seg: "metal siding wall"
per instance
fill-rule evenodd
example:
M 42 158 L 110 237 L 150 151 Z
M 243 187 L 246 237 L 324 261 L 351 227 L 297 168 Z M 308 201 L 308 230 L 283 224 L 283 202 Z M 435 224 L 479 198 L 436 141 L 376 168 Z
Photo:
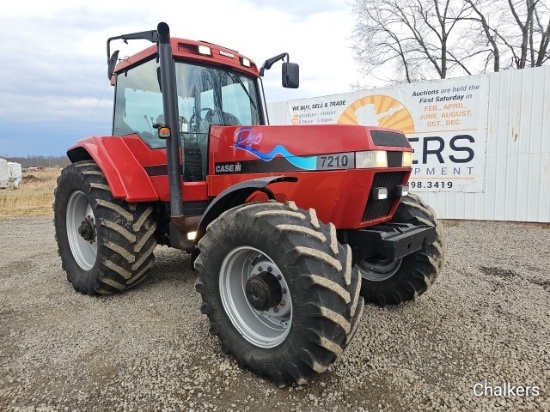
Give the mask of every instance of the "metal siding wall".
M 485 188 L 483 193 L 445 192 L 427 192 L 417 191 L 436 211 L 440 218 L 449 219 L 496 220 L 511 221 L 550 222 L 550 65 L 533 69 L 513 70 L 485 75 L 489 77 L 490 83 L 488 109 Z M 289 123 L 288 102 L 281 102 L 268 105 L 273 124 Z
M 550 222 L 550 66 L 540 68 L 489 74 L 490 86 L 488 114 L 485 188 L 484 193 L 436 192 L 418 192 L 436 211 L 441 218 L 452 219 L 465 219 Z
M 271 103 L 267 105 L 268 111 L 269 123 L 272 125 L 283 125 L 292 123 L 289 115 L 286 102 L 279 102 L 277 103 Z
M 538 119 L 541 123 L 541 129 L 538 142 L 534 142 L 534 149 L 539 155 L 539 164 L 538 170 L 533 166 L 532 175 L 534 179 L 539 178 L 540 182 L 540 187 L 535 189 L 538 190 L 538 201 L 535 207 L 537 208 L 539 217 L 538 221 L 550 222 L 550 67 L 545 67 L 544 70 L 536 70 L 535 80 L 539 87 L 541 95 L 540 110 Z

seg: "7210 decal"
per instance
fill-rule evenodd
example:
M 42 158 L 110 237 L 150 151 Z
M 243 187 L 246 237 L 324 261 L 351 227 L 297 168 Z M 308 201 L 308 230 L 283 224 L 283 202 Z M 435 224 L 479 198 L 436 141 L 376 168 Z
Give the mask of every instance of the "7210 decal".
M 337 153 L 339 154 L 321 155 L 317 155 L 317 160 L 316 169 L 319 170 L 348 169 L 355 168 L 354 153 Z

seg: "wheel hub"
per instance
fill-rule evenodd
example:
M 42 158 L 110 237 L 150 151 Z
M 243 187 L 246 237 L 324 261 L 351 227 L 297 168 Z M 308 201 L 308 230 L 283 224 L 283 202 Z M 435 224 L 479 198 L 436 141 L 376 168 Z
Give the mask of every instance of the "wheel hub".
M 375 282 L 379 282 L 384 281 L 389 279 L 393 276 L 398 272 L 400 268 L 402 263 L 402 259 L 395 260 L 378 260 L 372 261 L 364 260 L 360 262 L 356 265 L 364 279 Z
M 245 288 L 246 297 L 251 306 L 258 311 L 265 311 L 280 304 L 282 299 L 282 289 L 280 284 L 274 275 L 266 271 L 265 271 L 249 278 L 246 283 Z
M 275 262 L 264 252 L 249 246 L 240 246 L 227 253 L 221 265 L 219 279 L 219 291 L 224 310 L 233 325 L 247 341 L 260 348 L 272 348 L 278 346 L 285 340 L 291 329 L 293 314 L 293 308 L 290 290 L 284 275 Z
M 94 243 L 96 238 L 96 234 L 94 220 L 93 216 L 88 215 L 81 223 L 78 229 L 78 232 L 83 239 L 91 243 Z

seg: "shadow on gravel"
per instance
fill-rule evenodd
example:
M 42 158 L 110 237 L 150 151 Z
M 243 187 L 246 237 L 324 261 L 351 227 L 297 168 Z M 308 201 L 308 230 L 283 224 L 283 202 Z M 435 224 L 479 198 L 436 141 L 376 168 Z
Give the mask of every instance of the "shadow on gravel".
M 143 289 L 153 288 L 160 284 L 173 283 L 189 283 L 194 284 L 197 274 L 192 268 L 190 255 L 182 251 L 165 247 L 158 247 L 155 252 L 155 262 L 148 277 L 141 284 L 136 286 L 136 288 Z

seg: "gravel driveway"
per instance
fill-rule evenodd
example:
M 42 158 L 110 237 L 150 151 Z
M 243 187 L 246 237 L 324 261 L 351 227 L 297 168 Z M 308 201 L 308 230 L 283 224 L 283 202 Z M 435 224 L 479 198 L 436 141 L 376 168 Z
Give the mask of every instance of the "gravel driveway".
M 420 411 L 435 410 L 550 410 L 550 225 L 485 222 L 445 222 L 448 244 L 448 259 L 442 276 L 430 291 L 414 303 L 394 308 L 366 307 L 360 327 L 350 347 L 329 370 L 302 387 L 279 388 L 238 367 L 233 359 L 222 354 L 216 339 L 209 334 L 207 318 L 199 313 L 200 297 L 194 290 L 195 273 L 190 270 L 189 257 L 178 251 L 158 246 L 156 264 L 148 280 L 127 293 L 102 299 L 77 294 L 66 280 L 56 250 L 51 219 L 44 217 L 0 219 L 0 411 L 232 410 L 237 411 L 328 410 Z

